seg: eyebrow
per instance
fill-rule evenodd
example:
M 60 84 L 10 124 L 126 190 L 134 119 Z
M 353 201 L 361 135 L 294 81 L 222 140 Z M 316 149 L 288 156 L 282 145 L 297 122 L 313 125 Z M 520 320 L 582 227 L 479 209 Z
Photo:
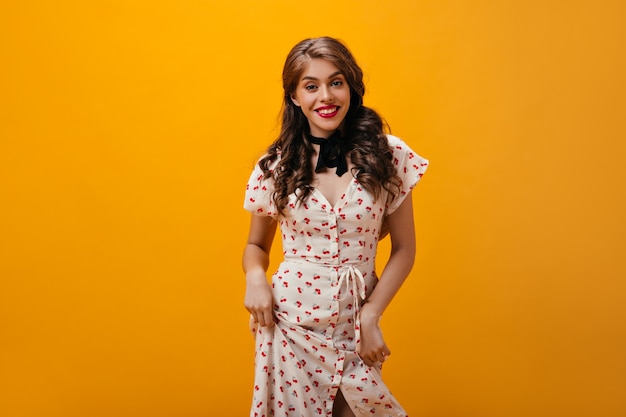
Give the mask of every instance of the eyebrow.
M 318 80 L 318 78 L 310 76 L 305 76 L 303 77 L 302 77 L 301 81 L 304 80 Z M 330 79 L 335 77 L 338 75 L 343 75 L 341 71 L 337 71 L 333 73 L 328 77 Z

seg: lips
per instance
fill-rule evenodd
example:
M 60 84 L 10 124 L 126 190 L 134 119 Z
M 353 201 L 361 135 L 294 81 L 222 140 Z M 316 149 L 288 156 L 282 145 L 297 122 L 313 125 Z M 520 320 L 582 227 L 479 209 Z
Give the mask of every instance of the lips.
M 315 110 L 321 117 L 326 118 L 331 118 L 335 116 L 338 112 L 339 108 L 338 106 L 325 106 L 319 108 Z

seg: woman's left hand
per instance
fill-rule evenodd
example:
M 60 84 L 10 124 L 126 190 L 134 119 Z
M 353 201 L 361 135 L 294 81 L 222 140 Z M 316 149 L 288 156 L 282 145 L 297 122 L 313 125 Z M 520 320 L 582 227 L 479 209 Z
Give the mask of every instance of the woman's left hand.
M 378 363 L 383 363 L 391 353 L 384 340 L 379 324 L 381 316 L 371 313 L 367 308 L 367 303 L 362 308 L 360 314 L 360 342 L 357 348 L 357 352 L 366 365 L 371 367 Z

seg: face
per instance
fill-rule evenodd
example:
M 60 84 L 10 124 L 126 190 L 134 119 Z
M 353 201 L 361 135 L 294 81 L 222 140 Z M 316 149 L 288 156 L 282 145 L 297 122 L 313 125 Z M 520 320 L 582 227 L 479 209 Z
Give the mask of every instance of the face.
M 291 98 L 294 104 L 300 108 L 308 120 L 311 134 L 316 137 L 327 138 L 342 125 L 350 105 L 350 88 L 344 76 L 338 68 L 331 62 L 323 59 L 312 59 L 307 65 Z

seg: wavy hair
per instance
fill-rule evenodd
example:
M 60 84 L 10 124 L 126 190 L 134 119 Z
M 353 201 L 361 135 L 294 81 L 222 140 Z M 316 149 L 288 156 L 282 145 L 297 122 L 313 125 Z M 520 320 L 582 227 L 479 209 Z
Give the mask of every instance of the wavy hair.
M 392 162 L 393 156 L 385 134 L 389 128 L 376 111 L 363 105 L 363 97 L 365 90 L 362 71 L 349 50 L 341 41 L 328 37 L 318 37 L 304 40 L 295 45 L 287 56 L 283 69 L 282 77 L 284 94 L 281 113 L 282 117 L 281 131 L 277 139 L 269 146 L 266 155 L 258 162 L 266 178 L 273 176 L 275 188 L 272 197 L 278 213 L 283 213 L 291 194 L 296 193 L 298 202 L 304 201 L 312 192 L 313 170 L 311 159 L 315 151 L 307 136 L 309 129 L 308 120 L 302 111 L 291 99 L 303 73 L 311 59 L 323 59 L 331 62 L 342 72 L 350 88 L 350 105 L 344 123 L 341 145 L 353 164 L 352 173 L 364 189 L 378 199 L 384 190 L 388 191 L 388 203 L 395 199 L 399 193 L 400 179 Z M 271 167 L 280 154 L 280 159 L 272 170 Z

